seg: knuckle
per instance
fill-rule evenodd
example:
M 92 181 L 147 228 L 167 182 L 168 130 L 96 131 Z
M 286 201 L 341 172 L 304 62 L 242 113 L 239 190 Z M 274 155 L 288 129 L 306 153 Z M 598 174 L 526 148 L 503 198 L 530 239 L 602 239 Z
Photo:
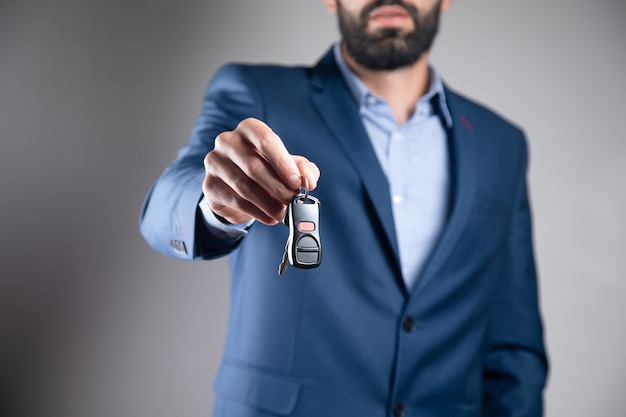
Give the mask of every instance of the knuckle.
M 219 171 L 219 167 L 223 165 L 223 158 L 217 152 L 213 151 L 205 155 L 204 161 L 205 175 L 214 174 Z
M 206 193 L 215 189 L 219 186 L 218 185 L 215 177 L 211 175 L 206 175 L 203 182 L 203 191 Z
M 222 132 L 215 137 L 214 142 L 214 149 L 220 149 L 226 145 L 229 141 L 229 137 L 233 136 L 232 135 L 232 132 Z
M 211 176 L 206 176 L 203 182 L 202 187 L 203 194 L 209 205 L 212 209 L 216 208 L 213 206 L 218 206 L 222 204 L 224 196 L 224 192 L 222 184 L 219 180 Z
M 204 164 L 205 168 L 209 168 L 215 161 L 215 153 L 216 152 L 212 151 L 206 154 L 204 158 Z
M 247 127 L 250 123 L 252 119 L 253 118 L 244 118 L 246 119 L 241 120 L 238 125 L 238 129 L 240 127 Z
M 238 125 L 236 130 L 241 129 L 252 129 L 256 126 L 258 125 L 258 120 L 254 118 L 250 117 L 243 119 Z
M 257 133 L 257 138 L 259 145 L 260 149 L 266 149 L 272 145 L 274 143 L 275 139 L 275 135 L 270 131 L 265 131 Z

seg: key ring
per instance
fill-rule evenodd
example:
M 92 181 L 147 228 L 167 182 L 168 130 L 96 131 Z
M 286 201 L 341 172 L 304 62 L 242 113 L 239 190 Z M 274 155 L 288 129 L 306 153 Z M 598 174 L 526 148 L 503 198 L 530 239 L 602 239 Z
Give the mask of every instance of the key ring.
M 299 194 L 304 194 L 305 199 L 307 199 L 309 195 L 309 190 L 308 181 L 306 177 L 302 174 L 300 174 L 301 179 L 302 177 L 301 185 L 298 190 Z

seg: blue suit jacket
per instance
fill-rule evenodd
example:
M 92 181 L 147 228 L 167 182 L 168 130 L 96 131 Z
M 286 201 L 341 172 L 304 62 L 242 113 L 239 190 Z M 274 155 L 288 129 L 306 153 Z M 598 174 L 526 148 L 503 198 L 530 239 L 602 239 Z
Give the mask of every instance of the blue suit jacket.
M 340 417 L 421 416 L 540 416 L 547 368 L 538 302 L 526 184 L 527 151 L 523 132 L 490 111 L 446 89 L 446 95 L 455 126 L 449 135 L 453 177 L 452 204 L 445 230 L 411 294 L 403 287 L 388 185 L 363 126 L 354 102 L 330 52 L 314 68 L 228 65 L 220 70 L 209 85 L 202 112 L 189 142 L 153 187 L 142 212 L 141 232 L 156 250 L 183 259 L 209 259 L 230 253 L 232 280 L 229 324 L 223 362 L 214 384 L 216 395 L 215 415 L 233 417 L 288 416 Z M 306 156 L 320 167 L 322 175 L 314 194 L 322 201 L 320 227 L 324 253 L 321 267 L 311 270 L 288 269 L 284 277 L 276 274 L 288 232 L 285 226 L 269 227 L 256 222 L 238 243 L 205 229 L 198 208 L 204 174 L 203 159 L 219 133 L 232 129 L 247 116 L 264 120 L 283 139 L 289 152 Z M 419 219 L 405 227 L 419 227 Z

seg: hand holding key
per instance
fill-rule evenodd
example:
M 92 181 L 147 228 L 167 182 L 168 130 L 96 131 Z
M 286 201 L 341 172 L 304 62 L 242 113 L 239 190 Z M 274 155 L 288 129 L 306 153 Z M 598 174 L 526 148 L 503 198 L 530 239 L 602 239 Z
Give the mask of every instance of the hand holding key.
M 235 130 L 222 133 L 216 137 L 214 150 L 207 154 L 204 161 L 205 175 L 203 190 L 205 198 L 214 213 L 233 223 L 244 223 L 253 218 L 265 224 L 272 225 L 282 221 L 286 208 L 294 193 L 301 185 L 301 175 L 305 176 L 311 188 L 314 189 L 320 174 L 316 165 L 303 157 L 289 154 L 282 141 L 265 123 L 256 119 L 246 119 L 240 123 Z

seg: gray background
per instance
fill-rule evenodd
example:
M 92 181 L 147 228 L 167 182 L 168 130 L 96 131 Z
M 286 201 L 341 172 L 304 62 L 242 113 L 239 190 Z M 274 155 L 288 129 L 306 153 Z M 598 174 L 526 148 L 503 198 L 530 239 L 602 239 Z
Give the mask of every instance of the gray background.
M 168 259 L 150 251 L 137 231 L 139 208 L 148 188 L 186 140 L 200 107 L 203 90 L 212 73 L 225 61 L 313 63 L 337 36 L 334 17 L 327 14 L 320 0 L 182 0 L 174 1 L 5 0 L 0 3 L 0 400 L 6 416 L 77 417 L 208 416 L 214 398 L 210 386 L 220 358 L 227 317 L 228 281 L 226 261 L 190 263 Z M 552 371 L 547 392 L 548 416 L 623 416 L 626 403 L 626 257 L 624 176 L 626 163 L 624 124 L 626 85 L 626 3 L 620 0 L 548 1 L 456 0 L 446 17 L 432 58 L 449 84 L 495 108 L 527 129 L 532 157 L 530 175 L 543 306 Z

